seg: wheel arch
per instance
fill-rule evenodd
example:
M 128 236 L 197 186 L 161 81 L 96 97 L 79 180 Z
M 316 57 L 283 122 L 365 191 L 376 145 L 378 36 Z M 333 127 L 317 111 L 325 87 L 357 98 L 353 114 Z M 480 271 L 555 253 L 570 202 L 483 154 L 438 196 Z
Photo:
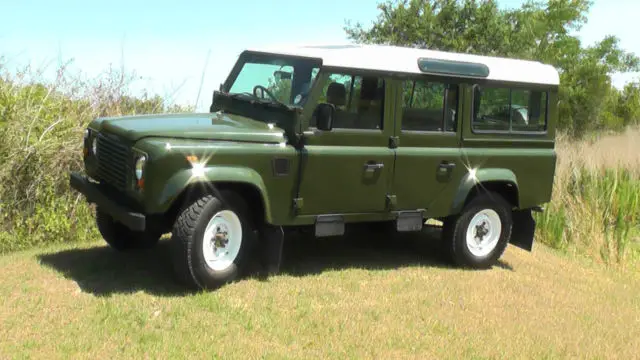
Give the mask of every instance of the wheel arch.
M 223 190 L 231 190 L 243 197 L 250 209 L 255 221 L 264 222 L 271 222 L 271 214 L 268 193 L 260 175 L 252 169 L 246 168 L 218 167 L 206 168 L 203 175 L 196 178 L 192 176 L 191 171 L 185 170 L 173 176 L 165 185 L 159 197 L 156 210 L 164 215 L 163 219 L 171 225 L 181 209 L 202 196 L 209 194 L 216 195 Z
M 494 192 L 499 194 L 505 198 L 514 208 L 519 208 L 520 204 L 520 193 L 516 176 L 510 169 L 479 169 L 474 174 L 468 173 L 462 180 L 455 195 L 451 211 L 452 214 L 460 213 L 466 204 L 479 194 L 485 192 Z
M 515 208 L 518 208 L 520 203 L 519 200 L 518 188 L 515 183 L 505 180 L 493 180 L 479 183 L 472 187 L 468 193 L 463 204 L 463 206 L 468 204 L 474 197 L 481 193 L 493 192 L 499 194 L 505 198 L 505 200 Z

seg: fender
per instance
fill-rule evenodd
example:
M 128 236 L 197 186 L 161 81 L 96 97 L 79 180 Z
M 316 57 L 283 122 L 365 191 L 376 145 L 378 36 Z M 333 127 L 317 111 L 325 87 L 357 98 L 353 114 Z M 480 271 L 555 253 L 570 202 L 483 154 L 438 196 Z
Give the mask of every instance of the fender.
M 246 167 L 228 166 L 211 166 L 198 170 L 194 168 L 190 169 L 183 169 L 172 176 L 166 183 L 154 206 L 160 212 L 164 212 L 169 209 L 175 200 L 187 186 L 198 183 L 207 184 L 214 182 L 231 182 L 247 184 L 252 186 L 258 190 L 263 200 L 266 221 L 271 221 L 272 217 L 268 193 L 262 178 L 255 170 Z
M 517 192 L 518 188 L 517 176 L 510 169 L 496 168 L 482 168 L 484 169 L 479 169 L 474 172 L 469 172 L 462 178 L 455 195 L 452 204 L 451 213 L 456 214 L 461 211 L 468 196 L 474 187 L 475 185 L 488 182 L 503 182 L 513 185 Z

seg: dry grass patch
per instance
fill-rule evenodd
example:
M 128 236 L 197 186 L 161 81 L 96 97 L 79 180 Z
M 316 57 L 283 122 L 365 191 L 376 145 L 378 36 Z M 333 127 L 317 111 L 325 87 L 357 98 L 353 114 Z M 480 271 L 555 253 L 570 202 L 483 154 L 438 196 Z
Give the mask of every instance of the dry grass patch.
M 466 271 L 447 267 L 434 247 L 411 241 L 373 248 L 357 241 L 336 239 L 300 244 L 289 244 L 284 274 L 267 280 L 247 279 L 210 293 L 187 294 L 171 280 L 166 243 L 147 253 L 119 255 L 101 245 L 55 248 L 46 253 L 28 252 L 0 258 L 0 270 L 5 275 L 0 282 L 0 295 L 4 300 L 0 307 L 0 358 L 23 356 L 54 358 L 83 357 L 118 358 L 199 358 L 215 356 L 226 358 L 492 358 L 633 358 L 640 347 L 640 277 L 560 258 L 541 245 L 533 255 L 510 247 L 500 266 L 488 271 Z

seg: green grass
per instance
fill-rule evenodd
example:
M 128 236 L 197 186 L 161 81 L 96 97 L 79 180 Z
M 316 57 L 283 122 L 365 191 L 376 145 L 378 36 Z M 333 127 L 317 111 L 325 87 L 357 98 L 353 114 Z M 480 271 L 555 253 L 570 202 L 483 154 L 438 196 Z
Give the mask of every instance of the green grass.
M 288 243 L 283 274 L 269 279 L 248 278 L 209 293 L 187 293 L 173 281 L 166 243 L 148 252 L 118 254 L 98 243 L 85 243 L 17 253 L 0 257 L 0 298 L 0 358 L 222 358 L 229 359 L 336 358 L 447 358 L 508 359 L 555 358 L 634 358 L 640 345 L 640 278 L 637 273 L 623 273 L 557 256 L 554 251 L 538 244 L 533 255 L 510 247 L 499 266 L 487 271 L 469 271 L 449 267 L 427 237 L 416 241 L 408 237 L 393 244 L 370 247 L 357 238 Z

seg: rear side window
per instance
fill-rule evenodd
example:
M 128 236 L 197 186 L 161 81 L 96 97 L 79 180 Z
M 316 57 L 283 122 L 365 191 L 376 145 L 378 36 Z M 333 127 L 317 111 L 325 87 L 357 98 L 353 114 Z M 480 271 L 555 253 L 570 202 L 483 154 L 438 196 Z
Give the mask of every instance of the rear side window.
M 547 122 L 547 93 L 542 91 L 504 88 L 486 87 L 475 86 L 474 91 L 474 103 L 472 127 L 474 131 L 507 132 L 542 132 L 546 130 Z
M 402 131 L 455 132 L 456 128 L 456 115 L 458 96 L 457 85 L 421 80 L 408 80 L 403 82 Z

